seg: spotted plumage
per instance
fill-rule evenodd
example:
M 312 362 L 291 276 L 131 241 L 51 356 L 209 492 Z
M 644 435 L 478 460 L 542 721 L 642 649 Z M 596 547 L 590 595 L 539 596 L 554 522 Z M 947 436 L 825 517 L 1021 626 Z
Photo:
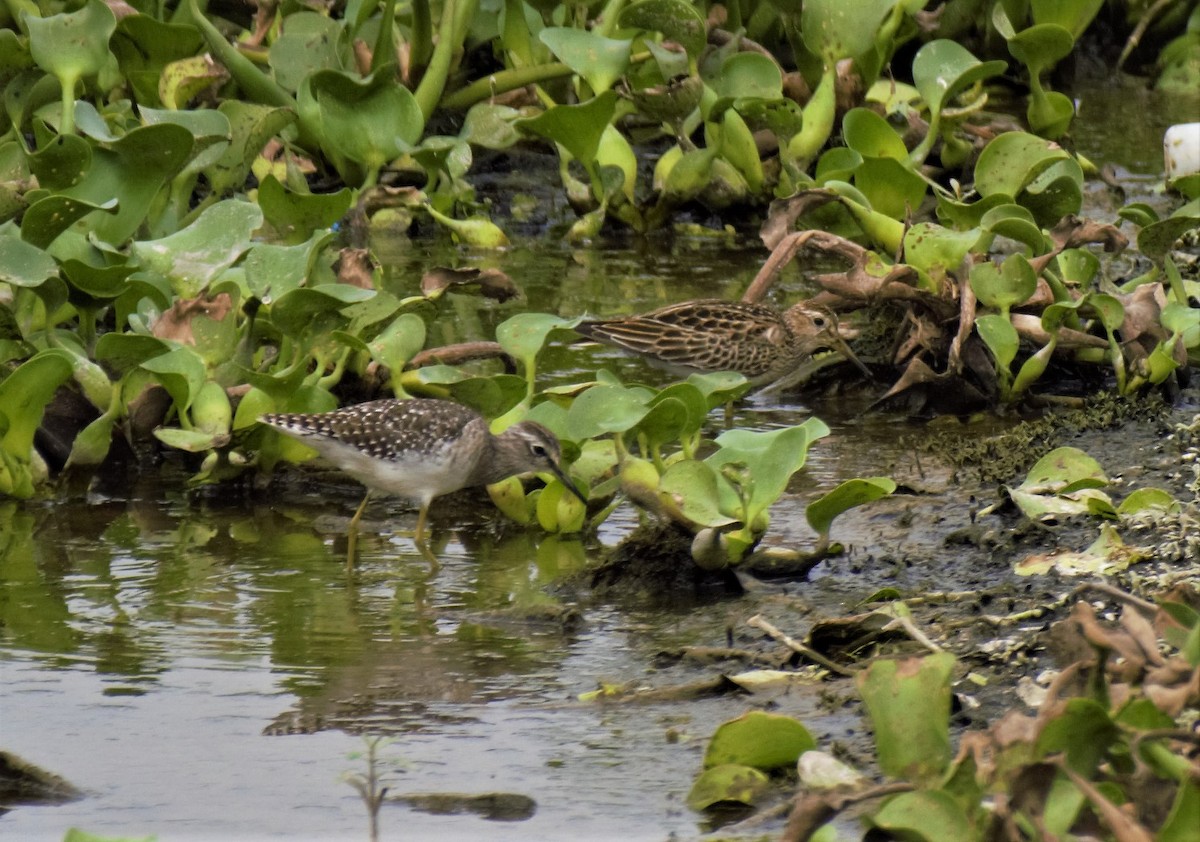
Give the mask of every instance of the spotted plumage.
M 754 388 L 799 380 L 793 376 L 821 350 L 831 350 L 869 374 L 841 337 L 836 318 L 828 311 L 800 303 L 782 313 L 766 305 L 703 298 L 674 304 L 640 315 L 581 323 L 576 329 L 586 336 L 631 351 L 678 373 L 707 372 L 730 370 L 743 374 Z
M 416 540 L 422 540 L 429 506 L 434 498 L 465 488 L 491 484 L 520 473 L 547 471 L 562 480 L 566 488 L 585 501 L 560 466 L 560 444 L 551 432 L 536 422 L 519 422 L 498 435 L 491 434 L 486 419 L 471 409 L 449 401 L 428 399 L 414 400 L 381 399 L 325 413 L 309 414 L 266 414 L 259 421 L 308 444 L 331 463 L 368 487 L 368 493 L 350 525 L 356 526 L 372 490 L 404 497 L 420 506 Z

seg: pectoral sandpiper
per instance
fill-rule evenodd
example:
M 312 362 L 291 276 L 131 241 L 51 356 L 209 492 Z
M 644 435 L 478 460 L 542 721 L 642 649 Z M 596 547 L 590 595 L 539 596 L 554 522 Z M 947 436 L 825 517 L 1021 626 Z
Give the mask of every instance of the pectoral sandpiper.
M 854 354 L 840 334 L 836 318 L 831 312 L 800 303 L 781 313 L 766 305 L 715 299 L 702 299 L 681 302 L 639 315 L 583 322 L 574 329 L 586 336 L 631 351 L 680 374 L 733 370 L 745 375 L 753 388 L 784 388 L 802 380 L 818 367 L 816 355 L 823 350 L 832 351 L 856 365 L 870 379 L 871 373 Z
M 451 401 L 431 399 L 382 399 L 318 414 L 266 414 L 258 420 L 309 445 L 332 464 L 367 486 L 367 493 L 351 521 L 349 559 L 353 559 L 357 525 L 374 490 L 404 497 L 420 505 L 415 537 L 418 546 L 422 545 L 430 503 L 434 498 L 468 487 L 492 484 L 515 475 L 531 472 L 548 472 L 563 482 L 565 488 L 586 504 L 586 500 L 562 470 L 560 444 L 552 432 L 534 421 L 520 422 L 493 436 L 486 419 L 475 411 Z

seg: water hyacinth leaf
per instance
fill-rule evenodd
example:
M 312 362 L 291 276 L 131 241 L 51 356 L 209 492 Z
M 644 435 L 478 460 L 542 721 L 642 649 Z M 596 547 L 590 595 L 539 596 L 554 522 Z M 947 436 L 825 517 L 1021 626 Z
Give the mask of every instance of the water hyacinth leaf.
M 818 160 L 815 171 L 814 178 L 816 183 L 823 186 L 831 181 L 837 181 L 848 182 L 863 161 L 862 156 L 854 150 L 847 147 L 835 147 L 825 151 Z
M 683 434 L 700 430 L 709 411 L 710 407 L 705 395 L 698 386 L 690 382 L 673 383 L 658 392 L 650 402 L 651 407 L 667 400 L 677 401 L 686 408 L 686 422 L 682 430 Z
M 634 390 L 619 386 L 597 385 L 584 392 L 573 401 L 567 413 L 567 437 L 574 441 L 582 441 L 611 433 L 622 433 L 639 424 L 646 416 L 650 410 L 641 394 Z
M 459 138 L 471 144 L 497 150 L 509 148 L 521 140 L 520 134 L 513 126 L 513 122 L 520 117 L 520 112 L 512 107 L 488 102 L 480 102 L 470 108 L 464 118 Z
M 155 378 L 169 393 L 176 408 L 182 418 L 195 396 L 207 380 L 207 369 L 203 360 L 192 347 L 178 347 L 166 353 L 142 362 L 141 367 L 152 374 Z
M 70 378 L 75 367 L 70 353 L 57 349 L 46 349 L 37 353 L 25 361 L 0 382 L 0 415 L 4 418 L 3 432 L 0 436 L 0 447 L 7 456 L 28 463 L 35 433 L 41 423 L 44 408 L 59 387 Z M 0 488 L 0 492 L 14 494 L 13 488 Z
M 631 40 L 606 38 L 592 31 L 567 27 L 546 27 L 537 36 L 561 61 L 586 80 L 594 93 L 599 93 L 609 90 L 615 82 L 623 76 L 629 66 Z
M 114 370 L 120 375 L 140 366 L 143 362 L 168 352 L 172 348 L 171 344 L 157 337 L 133 333 L 122 333 L 113 331 L 104 334 L 98 338 L 95 348 L 95 358 L 106 363 L 108 367 Z
M 918 842 L 938 842 L 951 839 L 970 839 L 972 834 L 972 823 L 965 814 L 961 805 L 951 794 L 943 790 L 932 789 L 915 792 L 902 793 L 886 801 L 880 808 L 866 819 L 870 825 L 883 831 L 894 838 L 901 838 Z
M 322 284 L 315 287 L 304 287 L 293 289 L 276 298 L 270 305 L 269 319 L 284 335 L 292 337 L 312 336 L 346 321 L 341 311 L 348 305 L 358 303 L 374 295 L 373 291 L 343 284 Z
M 22 239 L 22 231 L 13 225 L 5 225 L 0 228 L 0 281 L 20 287 L 35 288 L 58 276 L 58 265 L 54 258 L 40 247 Z
M 219 112 L 225 115 L 230 127 L 230 142 L 219 159 L 203 170 L 214 193 L 223 196 L 244 186 L 252 164 L 268 141 L 297 119 L 295 111 L 287 109 L 230 99 L 222 102 L 218 108 Z
M 807 728 L 793 717 L 759 711 L 751 711 L 720 725 L 711 739 L 705 752 L 704 765 L 706 769 L 725 764 L 738 764 L 766 771 L 794 766 L 801 754 L 816 747 L 816 742 Z
M 995 308 L 1006 314 L 1012 306 L 1020 304 L 1029 299 L 1037 289 L 1037 276 L 1029 261 L 1021 254 L 1010 254 L 999 268 L 991 262 L 980 263 L 972 267 L 969 276 L 971 287 L 980 302 L 987 306 Z
M 707 28 L 704 19 L 693 4 L 679 0 L 641 0 L 624 8 L 617 19 L 618 26 L 623 29 L 639 29 L 662 33 L 665 39 L 680 44 L 694 61 L 707 45 Z
M 25 161 L 31 174 L 37 177 L 39 187 L 54 191 L 66 190 L 79 183 L 91 168 L 93 145 L 83 138 L 73 135 L 59 135 L 33 152 L 25 156 Z
M 808 505 L 805 511 L 806 519 L 812 529 L 822 536 L 828 536 L 834 519 L 849 509 L 880 499 L 893 493 L 897 487 L 895 481 L 886 477 L 871 477 L 846 480 L 834 489 Z
M 496 340 L 509 355 L 523 363 L 528 371 L 535 367 L 535 360 L 552 332 L 557 330 L 568 331 L 576 324 L 580 319 L 568 320 L 552 314 L 529 312 L 515 315 L 496 327 Z
M 73 442 L 65 467 L 88 467 L 102 464 L 111 449 L 113 430 L 117 417 L 106 413 L 98 417 L 80 431 Z
M 667 498 L 668 503 L 677 508 L 693 523 L 706 527 L 721 527 L 737 522 L 736 512 L 732 514 L 722 510 L 722 498 L 718 485 L 719 480 L 715 471 L 707 464 L 686 458 L 670 465 L 658 481 L 658 492 Z
M 749 384 L 744 375 L 736 372 L 714 372 L 710 373 L 694 373 L 689 375 L 686 382 L 696 387 L 705 396 L 710 411 L 739 398 L 749 390 Z
M 805 0 L 801 13 L 801 27 L 804 43 L 811 52 L 821 57 L 828 68 L 841 58 L 857 58 L 873 48 L 880 27 L 898 0 Z
M 687 797 L 687 804 L 692 810 L 701 811 L 720 803 L 738 803 L 752 806 L 770 788 L 770 781 L 767 775 L 755 768 L 736 764 L 722 764 L 705 770 L 694 783 Z
M 635 429 L 636 434 L 645 436 L 652 448 L 677 440 L 680 436 L 689 431 L 691 420 L 688 406 L 682 401 L 675 398 L 656 396 L 655 400 L 648 406 L 648 410 Z
M 899 161 L 889 158 L 865 158 L 854 174 L 854 184 L 866 198 L 868 206 L 874 211 L 893 219 L 906 219 L 912 217 L 920 207 L 927 191 L 927 185 L 923 178 Z
M 43 17 L 28 15 L 23 18 L 29 37 L 30 54 L 37 65 L 59 79 L 62 90 L 61 134 L 71 134 L 74 130 L 74 102 L 76 85 L 82 78 L 99 74 L 109 59 L 108 43 L 116 27 L 116 18 L 108 6 L 98 0 L 89 0 L 79 11 Z
M 36 201 L 28 207 L 22 220 L 22 235 L 27 242 L 40 248 L 48 248 L 64 232 L 77 222 L 95 212 L 114 215 L 118 212 L 118 202 L 113 198 L 101 205 L 59 194 L 47 196 Z
M 765 432 L 745 430 L 728 430 L 715 440 L 721 449 L 704 461 L 719 473 L 728 466 L 743 465 L 752 481 L 745 507 L 739 518 L 748 528 L 754 529 L 760 516 L 775 502 L 785 489 L 792 475 L 805 464 L 808 449 L 814 441 L 829 434 L 829 428 L 817 418 L 810 418 L 801 425 Z
M 568 534 L 580 532 L 586 524 L 587 507 L 567 490 L 560 480 L 556 478 L 538 492 L 536 507 L 536 514 L 539 524 L 548 532 L 558 534 Z
M 913 60 L 912 69 L 914 84 L 933 115 L 939 114 L 945 105 L 960 93 L 983 79 L 1003 73 L 1007 66 L 1006 62 L 999 60 L 982 62 L 958 42 L 946 39 L 938 39 L 925 44 L 917 53 Z
M 967 254 L 979 242 L 980 232 L 977 228 L 964 231 L 955 231 L 930 222 L 920 222 L 911 226 L 904 236 L 904 258 L 906 263 L 927 273 L 956 271 Z
M 1069 158 L 1069 153 L 1048 140 L 1023 132 L 1007 132 L 999 136 L 987 145 L 981 153 L 975 167 L 975 187 L 982 198 L 998 194 L 1009 197 L 1009 201 L 1017 197 L 1026 186 L 1055 163 Z
M 161 110 L 144 107 L 139 112 L 147 125 L 169 123 L 181 126 L 191 132 L 193 139 L 193 147 L 181 174 L 188 174 L 200 172 L 219 160 L 227 149 L 232 138 L 232 130 L 228 118 L 219 111 L 210 109 L 186 111 L 172 110 Z
M 889 158 L 898 161 L 906 160 L 908 152 L 901 137 L 882 116 L 867 108 L 860 107 L 849 110 L 843 119 L 843 134 L 847 146 L 865 158 Z
M 681 203 L 697 198 L 712 180 L 714 166 L 717 160 L 717 150 L 713 148 L 692 149 L 682 155 L 666 175 L 662 187 L 663 197 Z
M 171 62 L 164 67 L 158 80 L 157 97 L 160 102 L 169 109 L 184 109 L 195 98 L 207 90 L 220 86 L 229 79 L 229 72 L 209 55 L 205 54 L 181 59 Z
M 137 127 L 114 143 L 93 148 L 91 165 L 83 179 L 76 185 L 64 191 L 64 195 L 104 207 L 115 197 L 118 203 L 116 214 L 101 213 L 90 215 L 81 223 L 102 242 L 119 245 L 134 235 L 146 220 L 156 195 L 184 166 L 193 148 L 192 133 L 181 126 L 165 123 Z
M 1164 260 L 1180 237 L 1189 231 L 1200 227 L 1200 215 L 1194 212 L 1188 213 L 1182 208 L 1182 212 L 1157 222 L 1145 226 L 1138 232 L 1137 247 L 1143 254 L 1158 262 Z
M 920 784 L 936 780 L 946 768 L 952 756 L 949 735 L 949 720 L 951 697 L 951 676 L 956 660 L 949 653 L 938 653 L 922 658 L 876 661 L 856 676 L 855 683 L 866 706 L 874 729 L 879 765 L 886 775 Z
M 559 144 L 585 166 L 590 166 L 595 160 L 600 141 L 614 114 L 618 98 L 615 92 L 608 90 L 579 105 L 557 105 L 546 110 L 538 116 L 515 121 L 514 125 L 519 129 Z
M 307 76 L 326 69 L 344 70 L 353 65 L 347 48 L 348 31 L 342 22 L 315 12 L 300 11 L 287 15 L 281 33 L 271 44 L 268 61 L 276 81 L 285 89 L 295 93 Z
M 321 251 L 334 237 L 330 230 L 317 230 L 307 241 L 296 245 L 286 246 L 267 243 L 256 243 L 250 247 L 243 262 L 247 286 L 253 295 L 263 300 L 277 298 L 290 290 L 303 285 L 310 274 Z
M 486 486 L 489 497 L 495 506 L 508 518 L 521 525 L 528 525 L 534 520 L 536 500 L 527 495 L 524 486 L 518 476 L 513 476 L 499 482 Z
M 495 375 L 487 377 L 468 377 L 449 384 L 449 392 L 453 399 L 475 409 L 487 417 L 498 417 L 507 413 L 520 404 L 526 394 L 526 385 L 524 379 L 514 375 Z
M 1009 319 L 999 314 L 986 314 L 976 318 L 976 330 L 994 357 L 1001 373 L 1008 371 L 1019 349 L 1020 338 Z
M 1101 488 L 1109 482 L 1100 464 L 1092 457 L 1078 448 L 1066 446 L 1054 449 L 1038 460 L 1030 470 L 1026 478 L 1018 488 L 1029 493 L 1054 493 L 1065 494 L 1084 488 Z
M 1034 255 L 1045 254 L 1053 245 L 1037 224 L 1031 212 L 1026 208 L 1017 204 L 1003 201 L 1004 197 L 999 194 L 993 197 L 1001 202 L 989 208 L 980 217 L 978 227 L 988 233 L 1009 238 L 1028 246 Z
M 157 240 L 135 242 L 132 247 L 133 255 L 142 265 L 170 278 L 173 290 L 179 297 L 194 298 L 223 271 L 234 263 L 249 248 L 254 231 L 263 224 L 262 210 L 254 203 L 232 200 L 225 200 L 206 208 L 194 222 L 173 234 Z
M 1181 512 L 1181 504 L 1169 493 L 1162 489 L 1154 487 L 1143 487 L 1131 492 L 1121 503 L 1116 510 L 1119 515 L 1129 515 L 1147 511 L 1155 511 L 1170 514 Z
M 335 192 L 319 194 L 292 192 L 272 175 L 268 175 L 260 184 L 258 192 L 258 203 L 271 230 L 288 245 L 302 244 L 307 238 L 319 236 L 345 216 L 354 200 L 354 191 L 344 188 Z
M 1084 177 L 1080 164 L 1071 157 L 1053 162 L 1027 184 L 1024 191 L 1017 196 L 1017 201 L 1031 211 L 1039 225 L 1049 228 L 1069 214 L 1078 213 L 1082 206 L 1082 192 Z
M 752 52 L 737 52 L 725 59 L 721 65 L 719 77 L 714 81 L 713 86 L 721 100 L 728 99 L 735 101 L 745 99 L 779 100 L 782 96 L 782 75 L 778 64 L 767 56 Z
M 403 370 L 405 364 L 424 347 L 426 339 L 426 326 L 424 320 L 416 313 L 404 313 L 394 320 L 387 328 L 368 344 L 372 357 L 378 364 L 387 368 L 394 377 Z
M 424 117 L 414 96 L 408 89 L 394 83 L 391 68 L 386 66 L 365 79 L 332 69 L 321 70 L 305 78 L 298 95 L 298 105 L 302 126 L 320 140 L 322 147 L 334 161 L 348 159 L 366 168 L 366 185 L 371 185 L 384 165 L 408 151 L 419 141 L 424 129 Z

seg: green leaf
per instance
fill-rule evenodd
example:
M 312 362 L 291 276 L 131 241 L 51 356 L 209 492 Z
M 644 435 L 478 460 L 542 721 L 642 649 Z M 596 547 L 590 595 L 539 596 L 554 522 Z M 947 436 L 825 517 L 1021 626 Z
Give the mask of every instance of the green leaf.
M 822 536 L 828 536 L 833 520 L 839 515 L 850 509 L 892 494 L 896 488 L 895 480 L 885 477 L 873 477 L 871 478 L 855 478 L 843 482 L 834 489 L 808 505 L 805 511 L 806 519 L 812 529 Z
M 610 89 L 615 82 L 623 76 L 629 66 L 631 41 L 606 38 L 591 31 L 567 27 L 546 27 L 537 36 L 561 61 L 586 80 L 594 93 L 598 94 Z
M 707 28 L 703 17 L 693 5 L 683 0 L 642 0 L 624 8 L 618 16 L 618 26 L 623 29 L 637 29 L 661 32 L 667 40 L 674 41 L 684 47 L 690 58 L 695 61 L 707 44 Z
M 843 58 L 858 58 L 874 48 L 876 36 L 883 22 L 896 4 L 896 0 L 805 0 L 801 13 L 801 27 L 804 43 L 810 51 L 823 59 L 827 68 Z
M 180 297 L 193 298 L 240 257 L 250 246 L 253 233 L 263 222 L 262 212 L 257 205 L 242 201 L 226 200 L 206 208 L 196 220 L 186 227 L 161 239 L 135 242 L 132 247 L 133 255 L 142 265 L 170 278 L 173 290 Z
M 26 15 L 23 20 L 29 35 L 29 47 L 33 60 L 42 68 L 56 77 L 61 84 L 63 101 L 61 134 L 73 134 L 75 86 L 81 78 L 97 75 L 105 66 L 109 58 L 108 42 L 116 27 L 116 18 L 108 6 L 98 0 L 89 0 L 79 11 L 43 17 Z
M 41 350 L 19 366 L 0 383 L 0 416 L 4 420 L 0 448 L 10 457 L 28 463 L 35 433 L 41 423 L 44 408 L 59 387 L 71 377 L 74 367 L 72 358 L 68 352 L 56 349 Z M 22 496 L 30 494 L 17 494 L 11 486 L 6 488 L 0 485 L 0 492 Z
M 405 87 L 395 84 L 391 67 L 386 66 L 365 79 L 334 69 L 321 70 L 306 77 L 298 93 L 298 105 L 302 127 L 320 140 L 322 148 L 338 166 L 344 178 L 356 175 L 343 163 L 349 160 L 366 168 L 366 185 L 373 184 L 379 170 L 386 164 L 412 148 L 424 132 L 424 117 L 414 95 Z
M 949 724 L 952 673 L 955 663 L 954 657 L 946 652 L 920 658 L 876 661 L 856 677 L 856 684 L 866 706 L 875 732 L 877 754 L 880 767 L 887 775 L 920 784 L 933 782 L 945 771 L 951 759 Z
M 800 754 L 816 747 L 815 741 L 808 729 L 793 717 L 759 711 L 751 711 L 719 726 L 710 741 L 704 756 L 705 769 L 727 764 L 748 766 L 765 771 L 794 766 Z
M 639 391 L 619 386 L 596 385 L 583 392 L 572 402 L 567 414 L 567 438 L 580 442 L 609 433 L 623 433 L 640 423 L 650 411 L 645 399 Z
M 536 117 L 517 120 L 513 125 L 521 130 L 560 144 L 577 160 L 585 166 L 589 166 L 594 162 L 601 139 L 614 114 L 618 98 L 615 92 L 609 90 L 601 93 L 586 102 L 575 105 L 559 105 L 551 107 Z
M 902 793 L 888 800 L 875 812 L 866 818 L 869 824 L 883 831 L 891 838 L 907 840 L 911 842 L 943 842 L 947 840 L 967 840 L 973 838 L 974 830 L 960 803 L 950 794 L 942 790 L 925 790 L 914 792 Z
M 707 769 L 696 779 L 687 797 L 687 803 L 690 808 L 697 811 L 704 810 L 717 804 L 729 802 L 753 805 L 769 788 L 769 778 L 762 772 L 751 767 L 734 764 L 726 764 Z
M 192 347 L 180 347 L 159 356 L 144 361 L 140 366 L 145 370 L 151 372 L 171 396 L 178 413 L 182 416 L 190 405 L 195 396 L 207 380 L 207 369 L 203 360 Z
M 1006 68 L 1006 62 L 998 60 L 981 62 L 968 50 L 956 41 L 945 39 L 938 39 L 925 44 L 917 53 L 913 60 L 912 69 L 914 84 L 932 113 L 937 114 L 960 93 L 983 79 L 1003 73 Z
M 886 158 L 902 161 L 906 161 L 908 152 L 901 137 L 883 117 L 868 108 L 858 107 L 848 111 L 843 119 L 843 135 L 847 146 L 866 158 Z

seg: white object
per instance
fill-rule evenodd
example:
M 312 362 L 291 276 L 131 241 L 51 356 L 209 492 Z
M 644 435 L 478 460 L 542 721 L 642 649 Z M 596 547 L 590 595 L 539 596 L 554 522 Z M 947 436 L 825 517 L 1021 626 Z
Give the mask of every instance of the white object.
M 1200 172 L 1200 121 L 1195 123 L 1177 124 L 1167 129 L 1164 136 L 1164 158 L 1166 179 L 1168 183 L 1185 176 Z

